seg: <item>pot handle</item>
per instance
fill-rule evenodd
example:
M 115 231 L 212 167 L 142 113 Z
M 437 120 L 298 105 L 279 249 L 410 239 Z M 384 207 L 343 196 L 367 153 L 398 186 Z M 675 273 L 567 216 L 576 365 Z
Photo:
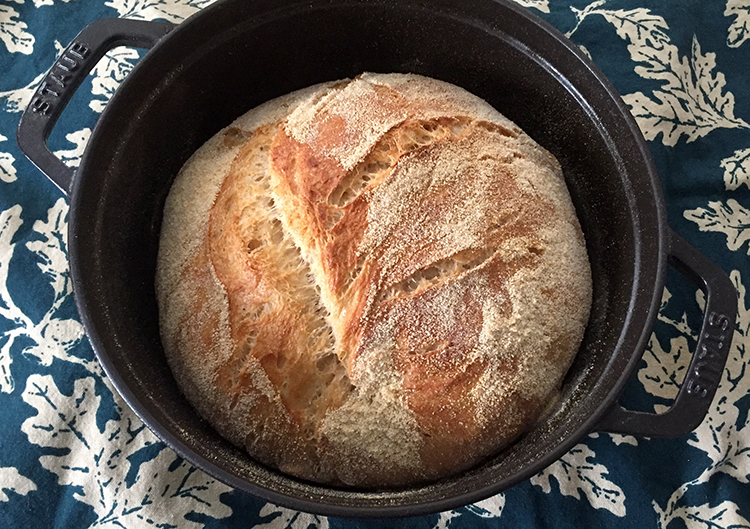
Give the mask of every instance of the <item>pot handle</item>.
M 87 75 L 107 51 L 119 46 L 150 48 L 175 27 L 172 23 L 113 18 L 97 20 L 86 26 L 61 54 L 40 84 L 20 120 L 17 131 L 17 142 L 22 152 L 66 195 L 70 193 L 75 172 L 50 151 L 47 140 L 53 128 L 70 99 Z
M 658 414 L 625 410 L 617 401 L 596 425 L 596 430 L 650 437 L 679 437 L 692 431 L 701 423 L 708 411 L 722 377 L 734 331 L 737 308 L 737 291 L 725 272 L 699 252 L 675 232 L 671 232 L 669 262 L 676 270 L 699 286 L 704 293 L 706 299 L 703 320 L 695 351 L 691 360 L 688 371 L 672 406 L 665 412 Z

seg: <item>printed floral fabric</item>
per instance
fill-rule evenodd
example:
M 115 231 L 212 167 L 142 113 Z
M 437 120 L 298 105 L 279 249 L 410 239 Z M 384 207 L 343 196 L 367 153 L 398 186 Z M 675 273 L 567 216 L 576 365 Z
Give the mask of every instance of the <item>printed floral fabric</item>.
M 593 433 L 543 472 L 501 494 L 471 506 L 437 514 L 401 520 L 354 520 L 316 516 L 272 505 L 223 485 L 183 461 L 146 429 L 115 392 L 95 359 L 76 311 L 66 256 L 68 201 L 20 152 L 14 139 L 17 123 L 33 91 L 57 56 L 86 24 L 101 17 L 122 17 L 179 22 L 208 5 L 212 0 L 0 0 L 0 422 L 0 526 L 11 528 L 280 528 L 303 529 L 400 527 L 407 528 L 657 527 L 675 529 L 750 528 L 750 299 L 746 293 L 750 275 L 750 0 L 683 0 L 675 3 L 651 0 L 517 0 L 522 5 L 555 26 L 591 57 L 622 95 L 647 140 L 662 180 L 670 226 L 728 273 L 737 290 L 739 312 L 728 362 L 708 416 L 692 434 L 674 440 Z M 625 407 L 660 412 L 676 394 L 691 355 L 701 321 L 702 292 L 670 270 L 657 323 L 638 370 L 621 397 Z M 106 54 L 83 84 L 50 138 L 51 149 L 67 163 L 76 166 L 96 120 L 114 91 L 144 52 L 120 47 Z

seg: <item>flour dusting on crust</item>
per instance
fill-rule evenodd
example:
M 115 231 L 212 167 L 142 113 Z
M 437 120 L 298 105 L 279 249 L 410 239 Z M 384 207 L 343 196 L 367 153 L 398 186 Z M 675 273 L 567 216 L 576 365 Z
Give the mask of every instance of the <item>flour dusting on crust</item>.
M 531 425 L 554 397 L 583 337 L 591 302 L 591 278 L 584 240 L 558 162 L 514 124 L 482 100 L 451 84 L 414 75 L 366 73 L 355 79 L 319 85 L 273 100 L 245 114 L 199 149 L 178 175 L 165 207 L 157 273 L 157 290 L 163 344 L 178 383 L 194 406 L 223 435 L 262 462 L 299 477 L 320 482 L 374 488 L 424 482 L 467 469 L 511 443 Z

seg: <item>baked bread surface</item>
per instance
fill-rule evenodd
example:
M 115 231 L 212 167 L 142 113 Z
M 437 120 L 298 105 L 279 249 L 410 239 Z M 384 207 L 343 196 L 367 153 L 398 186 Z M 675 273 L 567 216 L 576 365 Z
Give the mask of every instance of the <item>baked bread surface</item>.
M 531 425 L 554 398 L 582 339 L 591 303 L 591 277 L 583 236 L 557 160 L 516 126 L 482 100 L 453 85 L 411 74 L 367 74 L 354 79 L 319 85 L 273 100 L 247 113 L 200 148 L 179 173 L 165 205 L 156 278 L 162 341 L 176 380 L 196 410 L 224 436 L 262 462 L 307 480 L 371 488 L 424 482 L 464 470 L 506 446 Z

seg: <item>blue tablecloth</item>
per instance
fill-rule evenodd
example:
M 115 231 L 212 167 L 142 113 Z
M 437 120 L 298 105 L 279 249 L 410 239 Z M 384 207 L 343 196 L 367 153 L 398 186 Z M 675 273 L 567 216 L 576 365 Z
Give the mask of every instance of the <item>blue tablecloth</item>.
M 730 357 L 709 414 L 693 434 L 677 439 L 663 440 L 595 433 L 537 476 L 479 504 L 439 514 L 403 520 L 353 520 L 319 517 L 282 508 L 232 490 L 190 466 L 155 438 L 117 396 L 99 368 L 76 313 L 66 258 L 67 199 L 22 155 L 15 142 L 15 127 L 43 73 L 83 26 L 96 19 L 110 16 L 180 21 L 209 4 L 211 0 L 0 0 L 0 393 L 0 527 L 49 528 L 307 528 L 618 527 L 750 528 L 750 336 L 750 315 L 745 287 L 750 277 L 750 0 L 657 2 L 652 0 L 518 0 L 571 38 L 605 72 L 626 101 L 648 141 L 662 179 L 670 226 L 729 273 L 738 291 L 739 311 Z M 640 367 L 621 398 L 626 407 L 662 411 L 676 394 L 700 326 L 702 295 L 679 275 L 670 271 L 658 321 Z M 75 167 L 99 113 L 142 52 L 119 47 L 101 61 L 78 92 L 49 141 L 52 148 L 64 160 Z

